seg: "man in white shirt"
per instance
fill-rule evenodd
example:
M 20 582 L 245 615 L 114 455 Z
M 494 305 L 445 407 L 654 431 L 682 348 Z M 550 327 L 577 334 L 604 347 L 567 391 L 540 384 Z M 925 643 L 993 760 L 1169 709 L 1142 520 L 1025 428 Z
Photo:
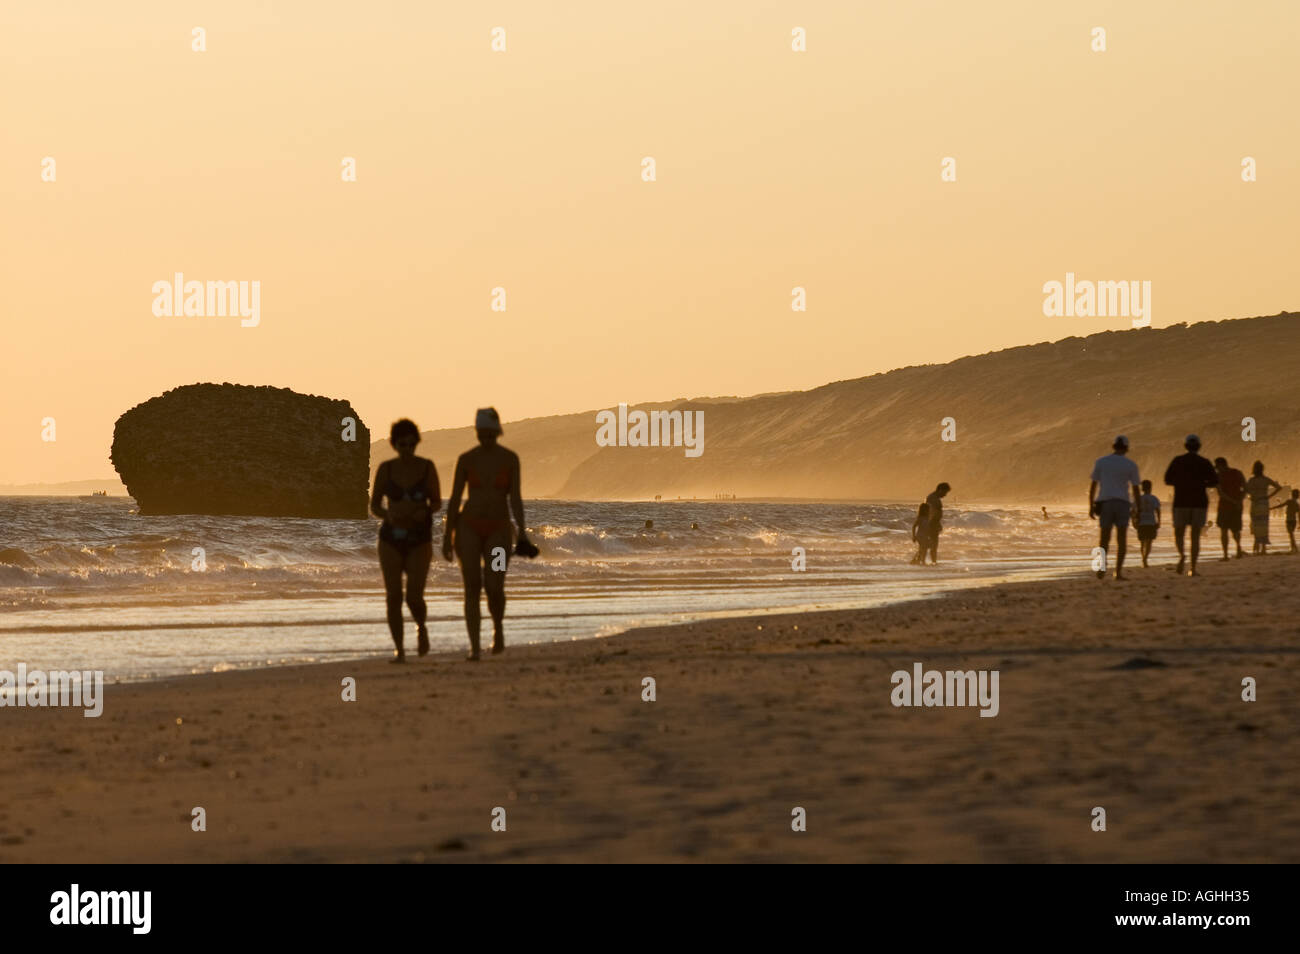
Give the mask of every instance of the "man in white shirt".
M 1100 547 L 1109 555 L 1109 544 L 1112 527 L 1116 529 L 1118 537 L 1117 557 L 1115 563 L 1115 580 L 1122 580 L 1122 566 L 1125 558 L 1127 529 L 1132 512 L 1130 497 L 1141 486 L 1137 464 L 1127 457 L 1129 442 L 1126 436 L 1118 435 L 1113 444 L 1114 453 L 1097 459 L 1092 472 L 1089 494 L 1089 511 L 1091 517 L 1100 521 Z M 1099 580 L 1105 576 L 1104 568 L 1097 571 Z

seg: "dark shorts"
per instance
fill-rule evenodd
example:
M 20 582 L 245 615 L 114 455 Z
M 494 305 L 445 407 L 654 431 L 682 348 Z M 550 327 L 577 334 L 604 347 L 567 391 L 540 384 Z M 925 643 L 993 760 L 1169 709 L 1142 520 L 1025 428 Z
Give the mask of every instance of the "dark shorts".
M 1242 507 L 1220 507 L 1216 514 L 1216 522 L 1221 529 L 1238 532 L 1242 530 Z
M 1150 541 L 1156 539 L 1158 528 L 1156 525 L 1139 525 L 1137 529 L 1139 541 Z
M 1196 528 L 1203 528 L 1206 523 L 1208 508 L 1200 507 L 1173 507 L 1173 517 L 1174 529 L 1177 534 L 1188 526 Z
M 1113 527 L 1118 528 L 1121 532 L 1125 532 L 1128 526 L 1132 507 L 1126 499 L 1108 499 L 1097 502 L 1097 514 L 1103 531 Z

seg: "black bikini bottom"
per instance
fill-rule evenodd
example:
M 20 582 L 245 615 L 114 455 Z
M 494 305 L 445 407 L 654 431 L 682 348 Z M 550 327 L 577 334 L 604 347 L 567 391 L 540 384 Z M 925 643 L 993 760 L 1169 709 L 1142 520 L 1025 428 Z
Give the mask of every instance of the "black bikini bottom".
M 385 523 L 380 526 L 379 539 L 394 547 L 404 557 L 417 547 L 432 541 L 431 528 L 422 527 L 412 528 L 394 528 L 389 523 Z

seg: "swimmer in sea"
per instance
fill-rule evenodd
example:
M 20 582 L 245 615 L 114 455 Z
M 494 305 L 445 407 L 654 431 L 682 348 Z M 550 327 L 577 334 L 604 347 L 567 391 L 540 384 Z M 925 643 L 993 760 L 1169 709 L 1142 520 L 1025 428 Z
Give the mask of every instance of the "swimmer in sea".
M 392 424 L 389 442 L 399 456 L 381 463 L 376 473 L 371 502 L 371 512 L 383 520 L 379 531 L 378 554 L 386 592 L 387 621 L 395 647 L 394 663 L 405 662 L 402 610 L 402 575 L 406 574 L 406 602 L 417 625 L 419 655 L 428 654 L 427 608 L 423 596 L 432 555 L 432 517 L 441 507 L 439 482 L 434 462 L 414 455 L 421 436 L 413 421 L 402 419 Z
M 495 408 L 478 409 L 475 422 L 479 445 L 458 457 L 448 509 L 442 551 L 444 558 L 451 562 L 453 552 L 459 557 L 464 587 L 464 608 L 471 650 L 468 659 L 476 662 L 480 657 L 481 591 L 486 588 L 488 605 L 494 628 L 493 654 L 504 652 L 505 575 L 512 549 L 511 514 L 517 527 L 520 549 L 537 552 L 527 540 L 520 486 L 520 463 L 518 455 L 497 443 L 503 431 Z M 469 488 L 464 507 L 459 506 L 464 489 Z

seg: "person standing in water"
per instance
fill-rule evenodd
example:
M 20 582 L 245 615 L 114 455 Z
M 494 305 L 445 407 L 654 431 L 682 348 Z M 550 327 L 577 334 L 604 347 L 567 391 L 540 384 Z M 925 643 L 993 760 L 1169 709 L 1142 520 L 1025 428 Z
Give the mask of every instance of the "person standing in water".
M 1127 547 L 1127 531 L 1133 507 L 1130 501 L 1130 494 L 1136 497 L 1140 482 L 1138 465 L 1127 457 L 1129 442 L 1126 436 L 1118 435 L 1113 442 L 1113 453 L 1097 459 L 1091 472 L 1089 495 L 1089 515 L 1100 522 L 1100 548 L 1109 556 L 1109 546 L 1112 528 L 1117 536 L 1117 555 L 1115 561 L 1115 580 L 1123 580 L 1122 569 Z M 1096 570 L 1098 579 L 1105 578 L 1105 569 Z
M 1186 565 L 1184 546 L 1184 530 L 1191 526 L 1191 567 L 1189 575 L 1197 576 L 1196 566 L 1199 555 L 1201 534 L 1206 522 L 1208 507 L 1207 488 L 1218 486 L 1218 476 L 1210 462 L 1198 454 L 1201 444 L 1198 435 L 1188 434 L 1184 445 L 1187 453 L 1174 458 L 1167 468 L 1164 479 L 1166 484 L 1175 487 L 1173 503 L 1173 530 L 1179 557 L 1176 572 L 1181 575 Z
M 480 660 L 481 591 L 486 588 L 488 606 L 494 628 L 493 655 L 504 651 L 505 574 L 512 548 L 511 514 L 517 527 L 520 551 L 535 550 L 526 538 L 520 483 L 520 462 L 518 456 L 497 442 L 503 432 L 496 409 L 490 407 L 477 410 L 475 424 L 479 445 L 458 457 L 446 519 L 442 555 L 451 562 L 453 551 L 459 559 L 464 587 L 464 609 L 471 649 L 468 660 Z M 461 510 L 461 495 L 468 487 L 468 496 Z
M 1297 518 L 1300 514 L 1300 489 L 1291 491 L 1291 496 L 1285 503 L 1286 511 L 1285 515 L 1286 527 L 1290 541 L 1290 554 L 1300 552 L 1297 547 L 1295 536 L 1295 532 L 1297 525 Z
M 937 564 L 937 544 L 942 528 L 942 517 L 943 511 L 942 498 L 948 494 L 951 488 L 947 482 L 940 482 L 932 493 L 928 495 L 925 502 L 928 506 L 929 526 L 927 539 L 931 565 Z
M 1160 526 L 1161 505 L 1159 500 L 1152 492 L 1152 482 L 1144 479 L 1141 483 L 1141 492 L 1137 504 L 1136 525 L 1143 568 L 1148 566 L 1150 552 Z
M 406 602 L 417 625 L 419 656 L 428 654 L 427 609 L 423 594 L 432 556 L 432 515 L 441 508 L 439 481 L 433 461 L 414 455 L 421 436 L 413 421 L 402 419 L 391 425 L 390 444 L 398 453 L 397 457 L 381 463 L 375 475 L 370 510 L 383 521 L 379 531 L 378 555 L 386 592 L 387 621 L 395 648 L 393 663 L 405 662 L 402 608 L 402 576 L 406 575 Z
M 918 545 L 918 551 L 911 561 L 912 564 L 922 565 L 927 551 L 930 545 L 929 540 L 929 505 L 923 501 L 919 506 L 917 515 L 911 529 L 912 541 Z
M 1214 461 L 1218 482 L 1218 506 L 1216 514 L 1216 521 L 1219 527 L 1223 554 L 1221 561 L 1229 561 L 1228 542 L 1230 533 L 1236 544 L 1236 555 L 1239 559 L 1244 556 L 1241 545 L 1242 516 L 1246 479 L 1240 470 L 1230 467 L 1225 458 L 1217 457 Z
M 1251 531 L 1254 542 L 1253 552 L 1257 554 L 1266 554 L 1269 543 L 1268 530 L 1270 505 L 1269 501 L 1271 497 L 1282 489 L 1278 483 L 1264 474 L 1264 464 L 1260 461 L 1255 461 L 1252 468 L 1252 476 L 1245 484 L 1245 489 L 1251 500 Z

